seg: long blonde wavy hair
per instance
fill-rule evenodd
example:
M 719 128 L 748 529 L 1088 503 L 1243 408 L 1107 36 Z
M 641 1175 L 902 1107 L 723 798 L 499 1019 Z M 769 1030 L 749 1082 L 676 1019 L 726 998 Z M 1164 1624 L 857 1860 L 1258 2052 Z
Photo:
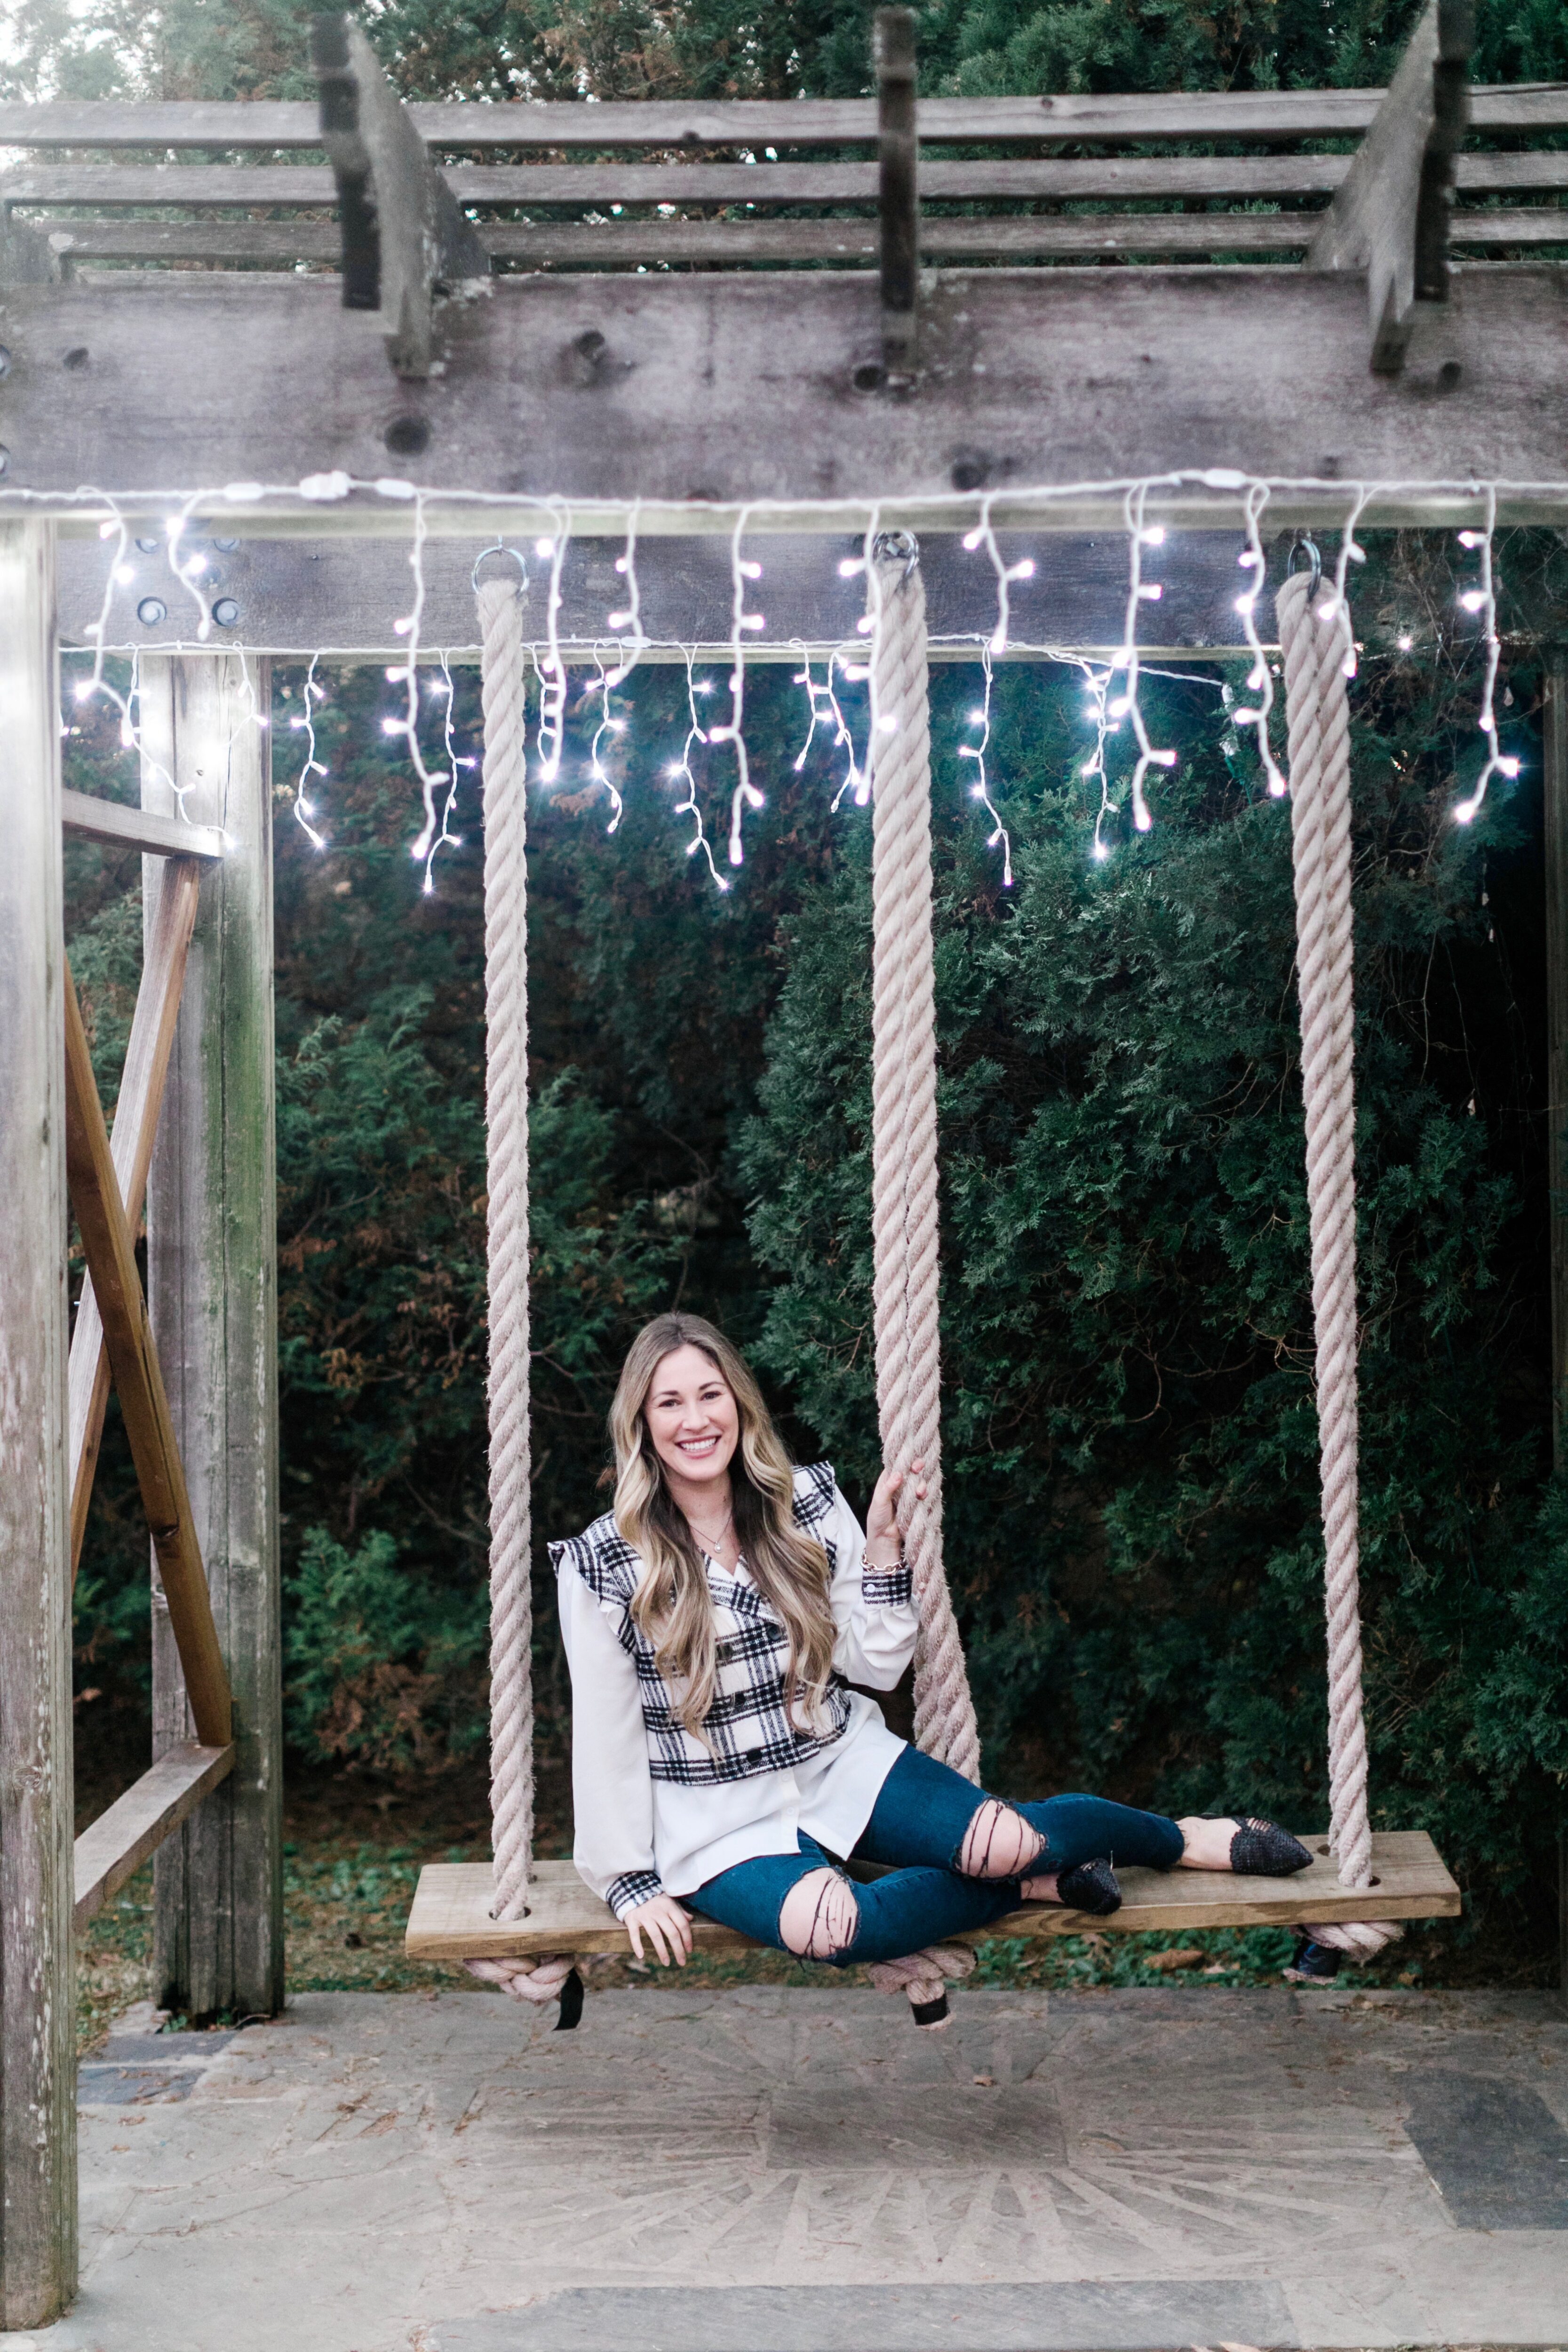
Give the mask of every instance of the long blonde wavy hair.
M 816 1721 L 831 1670 L 835 1633 L 829 1602 L 830 1570 L 825 1549 L 795 1524 L 792 1465 L 754 1378 L 739 1352 L 714 1327 L 696 1316 L 670 1313 L 647 1324 L 631 1345 L 611 1407 L 609 1423 L 617 1469 L 613 1515 L 619 1532 L 641 1555 L 645 1565 L 630 1607 L 635 1624 L 655 1645 L 657 1666 L 673 1693 L 681 1724 L 707 1746 L 703 1727 L 716 1691 L 716 1638 L 710 1594 L 703 1559 L 684 1514 L 671 1495 L 647 1425 L 646 1405 L 662 1360 L 689 1345 L 707 1356 L 736 1398 L 739 1439 L 729 1466 L 735 1536 L 755 1587 L 785 1628 L 790 1643 L 784 1702 L 792 1721 L 799 1699 L 807 1725 Z

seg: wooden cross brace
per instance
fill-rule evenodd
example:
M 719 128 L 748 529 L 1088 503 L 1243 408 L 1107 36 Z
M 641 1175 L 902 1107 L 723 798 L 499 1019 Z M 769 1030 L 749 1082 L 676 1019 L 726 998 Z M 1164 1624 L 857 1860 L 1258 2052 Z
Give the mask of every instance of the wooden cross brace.
M 135 1259 L 132 1218 L 140 1219 L 195 915 L 201 868 L 194 859 L 173 863 L 138 999 L 115 1132 L 121 1153 L 111 1150 L 75 987 L 66 967 L 67 1180 L 87 1259 L 88 1275 L 70 1353 L 73 1570 L 79 1549 L 110 1377 L 118 1392 L 199 1744 L 226 1749 L 231 1740 L 231 1697 L 184 1473 Z

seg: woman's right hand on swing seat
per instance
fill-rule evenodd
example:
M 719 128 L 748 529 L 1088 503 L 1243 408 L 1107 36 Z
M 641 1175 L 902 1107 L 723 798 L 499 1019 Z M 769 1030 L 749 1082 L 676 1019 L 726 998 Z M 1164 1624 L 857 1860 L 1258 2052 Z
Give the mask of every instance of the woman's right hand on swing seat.
M 661 1964 L 683 1966 L 692 1948 L 690 1914 L 673 1897 L 661 1894 L 626 1912 L 624 1918 L 637 1959 L 644 1959 L 643 1932 L 647 1934 L 653 1951 Z

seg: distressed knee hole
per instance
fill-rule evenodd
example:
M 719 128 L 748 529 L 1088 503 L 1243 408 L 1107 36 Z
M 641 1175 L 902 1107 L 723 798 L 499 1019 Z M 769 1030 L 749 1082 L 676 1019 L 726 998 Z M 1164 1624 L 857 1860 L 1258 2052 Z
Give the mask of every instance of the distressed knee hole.
M 986 1800 L 972 1819 L 956 1864 L 961 1874 L 989 1881 L 1022 1876 L 1040 1856 L 1046 1842 L 1042 1834 L 1012 1807 L 995 1800 Z
M 858 1906 L 850 1885 L 830 1869 L 810 1872 L 792 1888 L 780 1909 L 779 1936 L 786 1948 L 799 1956 L 825 1961 L 841 1955 L 854 1943 L 860 1925 Z

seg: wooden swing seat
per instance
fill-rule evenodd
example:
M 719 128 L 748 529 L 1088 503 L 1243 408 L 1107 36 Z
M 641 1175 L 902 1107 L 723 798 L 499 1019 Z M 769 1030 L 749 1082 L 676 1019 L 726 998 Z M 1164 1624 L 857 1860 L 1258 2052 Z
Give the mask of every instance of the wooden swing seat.
M 1322 1832 L 1304 1839 L 1314 1853 L 1311 1866 L 1289 1879 L 1239 1878 L 1220 1872 L 1122 1870 L 1123 1907 L 1108 1919 L 1048 1906 L 1029 1906 L 959 1941 L 995 1937 L 1038 1938 L 1088 1932 L 1136 1933 L 1381 1919 L 1410 1920 L 1459 1916 L 1461 1895 L 1426 1832 L 1380 1833 L 1373 1838 L 1373 1885 L 1354 1894 L 1342 1888 Z M 426 1865 L 422 1869 L 406 1931 L 408 1956 L 430 1960 L 624 1952 L 629 1948 L 627 1931 L 582 1882 L 570 1861 L 537 1863 L 526 1919 L 499 1924 L 489 1916 L 493 1885 L 489 1864 Z M 735 1955 L 754 1948 L 751 1938 L 699 1917 L 693 1921 L 693 1947 L 705 1954 Z

